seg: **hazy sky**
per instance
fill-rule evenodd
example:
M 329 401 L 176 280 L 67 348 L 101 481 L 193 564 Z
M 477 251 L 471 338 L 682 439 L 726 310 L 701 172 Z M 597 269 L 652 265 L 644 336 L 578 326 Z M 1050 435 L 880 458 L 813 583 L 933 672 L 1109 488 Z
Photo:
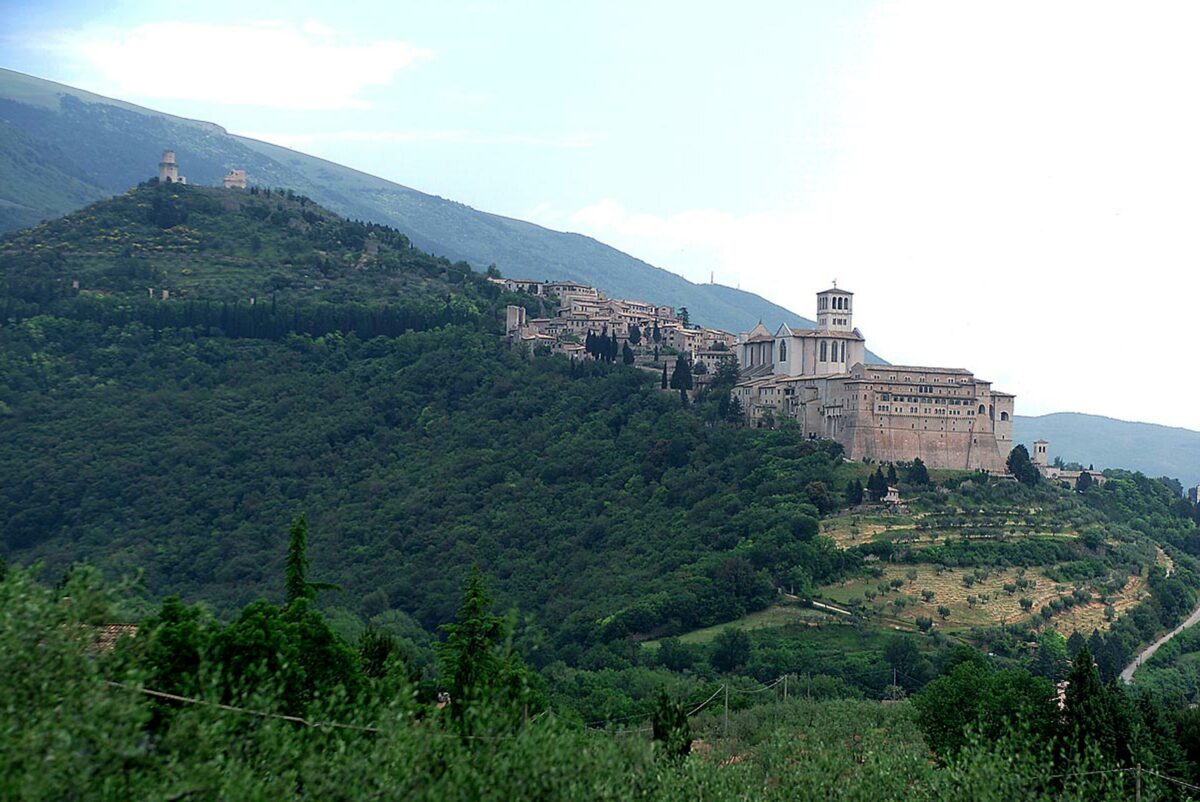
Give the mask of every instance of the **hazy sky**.
M 856 320 L 872 348 L 893 362 L 966 367 L 1018 396 L 1018 412 L 1082 411 L 1200 429 L 1200 381 L 1196 377 L 1200 188 L 1200 3 L 742 2 L 463 3 L 141 2 L 12 3 L 0 0 L 0 65 L 225 127 L 324 157 L 475 207 L 587 234 L 689 278 L 737 285 L 813 317 L 813 294 L 833 280 L 856 293 Z

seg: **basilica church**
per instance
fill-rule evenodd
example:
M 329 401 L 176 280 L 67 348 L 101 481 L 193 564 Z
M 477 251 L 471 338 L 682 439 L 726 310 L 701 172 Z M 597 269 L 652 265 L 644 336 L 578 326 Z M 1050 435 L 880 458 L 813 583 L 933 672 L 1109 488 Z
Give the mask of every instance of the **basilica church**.
M 752 331 L 739 335 L 736 346 L 742 376 L 733 391 L 752 425 L 767 425 L 787 416 L 796 420 L 809 438 L 830 438 L 842 444 L 849 459 L 897 462 L 921 458 L 929 467 L 1003 472 L 1011 448 L 1015 396 L 992 389 L 990 382 L 979 379 L 966 369 L 867 364 L 865 338 L 853 325 L 853 293 L 834 287 L 817 294 L 817 328 L 799 330 L 783 325 L 773 334 L 760 323 Z

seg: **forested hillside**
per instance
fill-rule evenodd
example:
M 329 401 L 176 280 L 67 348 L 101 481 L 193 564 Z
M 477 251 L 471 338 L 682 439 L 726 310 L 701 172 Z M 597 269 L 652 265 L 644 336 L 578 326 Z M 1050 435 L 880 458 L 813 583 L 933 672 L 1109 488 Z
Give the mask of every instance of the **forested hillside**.
M 503 306 L 537 300 L 504 293 L 465 266 L 422 253 L 400 231 L 338 218 L 299 194 L 148 185 L 0 241 L 0 672 L 13 681 L 1 683 L 0 794 L 3 798 L 577 798 L 1124 799 L 1137 783 L 1161 800 L 1199 780 L 1194 640 L 1185 636 L 1127 690 L 1106 684 L 1138 650 L 1196 608 L 1200 512 L 1173 481 L 1108 470 L 1104 486 L 1055 486 L 1017 469 L 1023 481 L 904 465 L 848 464 L 835 443 L 805 440 L 794 425 L 749 429 L 727 395 L 735 374 L 724 369 L 695 396 L 660 389 L 658 374 L 629 366 L 528 354 L 499 338 Z M 1060 707 L 1054 682 L 1070 686 Z M 903 505 L 882 502 L 893 486 Z
M 154 175 L 163 149 L 174 148 L 184 173 L 193 184 L 219 185 L 227 169 L 242 168 L 259 187 L 287 186 L 344 216 L 398 228 L 421 249 L 483 270 L 493 263 L 512 277 L 573 280 L 599 287 L 611 295 L 688 308 L 695 323 L 736 331 L 749 330 L 760 319 L 773 325 L 812 326 L 811 321 L 757 295 L 728 287 L 695 284 L 585 236 L 549 230 L 530 223 L 492 214 L 278 146 L 229 134 L 218 125 L 176 117 L 0 68 L 0 233 L 65 214 L 101 198 L 113 195 Z

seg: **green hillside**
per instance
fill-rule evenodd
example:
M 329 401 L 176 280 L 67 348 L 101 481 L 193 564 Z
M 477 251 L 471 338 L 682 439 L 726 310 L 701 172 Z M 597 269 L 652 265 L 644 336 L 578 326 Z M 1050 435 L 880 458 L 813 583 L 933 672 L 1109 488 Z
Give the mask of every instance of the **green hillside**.
M 494 263 L 508 276 L 575 280 L 599 287 L 611 295 L 687 307 L 696 323 L 736 331 L 748 331 L 758 320 L 810 327 L 811 321 L 751 293 L 727 287 L 695 284 L 582 235 L 552 231 L 526 222 L 484 212 L 329 162 L 270 144 L 231 135 L 217 125 L 171 116 L 0 68 L 0 180 L 0 208 L 0 231 L 21 227 L 77 209 L 94 200 L 118 193 L 154 175 L 163 148 L 174 148 L 184 173 L 193 184 L 216 185 L 230 168 L 245 168 L 253 182 L 263 187 L 287 187 L 344 216 L 396 227 L 422 250 L 483 269 Z
M 1196 610 L 1200 568 L 1200 510 L 1179 496 L 1179 484 L 1119 470 L 1085 490 L 957 472 L 845 462 L 836 443 L 806 440 L 794 425 L 749 429 L 729 405 L 730 374 L 691 397 L 659 390 L 657 375 L 629 366 L 530 355 L 501 343 L 499 316 L 510 297 L 467 266 L 421 252 L 398 230 L 339 218 L 302 195 L 146 184 L 63 218 L 0 238 L 0 660 L 1 682 L 0 798 L 625 799 L 1125 799 L 1136 786 L 1160 799 L 1200 777 L 1195 642 L 1185 636 L 1126 691 L 1108 683 L 1146 645 Z M 862 497 L 860 484 L 899 488 L 902 508 Z M 1060 708 L 1054 682 L 1071 688 Z
M 167 291 L 169 299 L 206 302 L 270 301 L 299 303 L 312 301 L 378 303 L 442 300 L 450 291 L 472 299 L 489 290 L 467 265 L 431 257 L 413 247 L 406 236 L 385 226 L 347 221 L 292 191 L 239 191 L 151 182 L 70 215 L 0 237 L 0 275 L 9 282 L 10 295 L 20 286 L 26 294 L 63 292 L 77 282 L 81 295 L 143 299 Z

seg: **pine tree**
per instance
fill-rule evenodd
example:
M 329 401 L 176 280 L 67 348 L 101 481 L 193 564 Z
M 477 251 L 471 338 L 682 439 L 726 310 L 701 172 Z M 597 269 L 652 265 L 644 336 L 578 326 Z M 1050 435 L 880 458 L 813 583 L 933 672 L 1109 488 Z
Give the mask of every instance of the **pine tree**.
M 641 342 L 641 330 L 636 324 L 630 325 L 628 338 L 629 342 L 636 346 Z
M 676 315 L 684 328 L 688 328 L 690 323 L 690 314 L 687 307 L 680 307 Z
M 488 594 L 486 582 L 478 566 L 474 566 L 463 587 L 462 598 L 455 623 L 442 625 L 440 629 L 446 633 L 446 640 L 437 647 L 443 676 L 448 683 L 455 715 L 460 718 L 466 708 L 466 702 L 479 694 L 498 671 L 499 661 L 494 647 L 503 634 L 503 619 L 491 612 L 491 600 Z
M 634 353 L 627 341 L 622 348 L 622 356 L 623 364 L 627 365 L 631 365 L 634 363 L 635 359 Z
M 845 495 L 848 506 L 857 506 L 863 502 L 864 494 L 864 489 L 861 481 L 856 478 L 848 482 Z
M 898 475 L 894 464 L 889 463 L 888 472 L 886 477 L 888 485 L 895 486 L 898 482 Z
M 668 374 L 667 367 L 664 363 L 662 371 L 661 384 L 661 389 L 665 390 L 668 389 Z
M 1076 655 L 1067 679 L 1063 712 L 1065 734 L 1069 744 L 1077 750 L 1077 754 L 1083 754 L 1090 749 L 1098 749 L 1104 758 L 1115 761 L 1120 765 L 1130 765 L 1132 739 L 1131 725 L 1121 689 L 1114 687 L 1105 687 L 1089 650 L 1085 647 Z
M 652 338 L 655 343 L 660 343 L 662 339 L 661 332 L 659 328 L 657 320 L 655 319 L 652 332 Z
M 301 598 L 308 599 L 316 598 L 314 589 L 307 580 L 309 565 L 307 554 L 308 525 L 306 513 L 302 513 L 292 522 L 289 532 L 289 542 L 285 568 L 285 597 L 288 605 Z
M 1080 474 L 1075 483 L 1075 490 L 1080 493 L 1084 493 L 1093 485 L 1093 480 L 1090 474 L 1085 471 Z

